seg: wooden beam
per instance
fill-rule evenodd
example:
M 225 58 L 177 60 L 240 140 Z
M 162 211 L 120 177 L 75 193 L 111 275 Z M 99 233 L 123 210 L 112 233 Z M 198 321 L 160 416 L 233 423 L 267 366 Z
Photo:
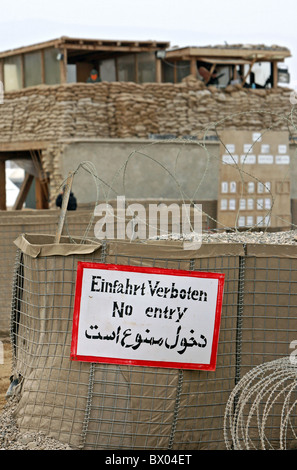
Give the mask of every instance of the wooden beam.
M 5 161 L 0 161 L 0 210 L 5 210 L 7 209 L 6 204 L 6 178 L 5 165 Z
M 277 88 L 278 80 L 278 66 L 277 61 L 273 61 L 272 64 L 272 78 L 273 82 L 272 84 L 272 88 Z
M 61 84 L 67 83 L 67 52 L 66 48 L 63 48 L 62 52 L 63 56 L 63 58 L 60 62 L 60 80 Z
M 74 174 L 70 172 L 66 181 L 66 183 L 64 187 L 61 210 L 57 229 L 55 237 L 55 243 L 59 243 L 62 233 L 66 215 L 68 203 L 73 181 L 74 175 Z
M 200 60 L 205 60 L 206 57 L 219 58 L 233 58 L 253 60 L 256 57 L 261 58 L 262 62 L 264 55 L 267 61 L 274 60 L 282 60 L 288 57 L 291 57 L 291 52 L 287 49 L 267 49 L 263 50 L 254 48 L 236 48 L 232 49 L 227 47 L 188 47 L 166 51 L 166 59 L 177 59 L 186 55 L 190 57 L 198 57 L 202 59 Z
M 174 83 L 177 83 L 177 64 L 175 61 L 174 64 L 173 72 L 174 78 Z
M 36 209 L 48 209 L 48 194 L 47 183 L 39 178 L 35 177 L 35 191 L 36 205 Z
M 138 52 L 152 52 L 156 50 L 156 48 L 155 47 L 147 46 L 124 46 L 120 44 L 118 45 L 113 46 L 107 45 L 109 46 L 101 45 L 87 45 L 85 44 L 81 45 L 67 44 L 65 47 L 69 50 L 94 51 L 93 52 L 99 51 L 98 52 L 102 51 L 113 52 L 123 52 L 127 53 Z
M 124 47 L 122 46 L 131 47 L 147 47 L 151 48 L 165 49 L 169 47 L 171 43 L 163 41 L 160 42 L 152 40 L 145 41 L 123 40 L 113 40 L 91 39 L 72 38 L 66 37 L 61 37 L 61 43 L 60 47 L 64 46 L 68 48 L 70 46 L 78 48 L 81 46 L 90 46 L 99 48 L 103 46 L 112 47 Z
M 155 47 L 163 49 L 169 47 L 170 43 L 166 41 L 144 40 L 139 41 L 131 40 L 99 39 L 76 38 L 72 37 L 62 36 L 60 39 L 62 45 L 68 46 L 70 44 L 74 45 L 76 44 L 81 45 L 85 44 L 86 45 L 93 45 L 102 46 L 100 45 L 110 46 L 115 45 L 113 46 L 127 45 L 132 46 L 130 45 L 139 46 L 139 45 L 146 46 Z
M 23 183 L 21 187 L 17 198 L 13 207 L 13 210 L 21 210 L 29 192 L 34 176 L 27 173 L 26 172 L 25 177 Z
M 137 83 L 139 83 L 139 79 L 138 66 L 138 59 L 137 54 L 133 54 L 134 60 L 134 81 Z
M 215 62 L 213 65 L 212 63 L 211 69 L 210 69 L 208 78 L 205 80 L 205 84 L 207 84 L 210 80 L 211 79 L 215 69 L 216 65 Z
M 0 80 L 3 84 L 4 87 L 4 60 L 0 60 Z
M 119 70 L 118 63 L 118 59 L 119 58 L 115 57 L 115 70 L 116 80 L 118 83 L 119 79 Z
M 121 51 L 125 46 L 127 50 L 132 47 L 144 50 L 167 49 L 171 43 L 167 42 L 145 41 L 126 41 L 104 40 L 91 40 L 75 38 L 62 37 L 52 40 L 43 42 L 4 51 L 0 53 L 0 58 L 3 58 L 17 55 L 53 47 L 57 49 L 61 48 L 72 49 L 84 49 L 89 48 L 89 50 L 109 50 L 116 47 Z
M 162 64 L 161 59 L 157 59 L 156 57 L 155 75 L 156 83 L 161 83 L 162 81 Z
M 49 142 L 45 141 L 41 141 L 35 140 L 37 141 L 32 141 L 10 142 L 0 142 L 0 158 L 3 159 L 1 155 L 1 152 L 20 152 L 34 150 L 40 150 L 45 149 L 49 146 Z M 4 156 L 6 160 L 10 160 L 10 154 L 6 153 Z
M 190 63 L 190 71 L 191 75 L 197 76 L 197 67 L 196 60 L 195 58 L 191 58 Z
M 41 80 L 42 84 L 45 84 L 45 62 L 44 53 L 44 49 L 42 49 L 41 52 Z
M 216 58 L 208 57 L 195 57 L 195 60 L 212 64 L 215 63 L 218 65 L 243 65 L 247 64 L 248 65 L 250 64 L 250 60 L 238 58 L 222 58 L 214 57 Z
M 20 48 L 11 49 L 0 53 L 0 58 L 5 57 L 3 58 L 21 54 L 35 51 L 39 50 L 43 48 L 55 47 L 59 47 L 59 45 L 61 41 L 58 39 L 54 40 L 41 43 L 37 43 L 33 45 L 20 47 Z
M 244 86 L 245 82 L 246 82 L 247 78 L 250 74 L 253 66 L 256 61 L 256 59 L 254 59 L 250 64 L 248 71 L 244 77 L 243 78 L 241 85 Z
M 237 80 L 238 79 L 238 75 L 237 70 L 235 65 L 233 68 L 234 69 L 231 68 L 232 71 L 233 70 L 233 80 Z
M 21 54 L 21 83 L 21 87 L 24 88 L 25 88 L 26 85 L 25 80 L 25 69 L 24 60 L 24 56 L 25 55 Z

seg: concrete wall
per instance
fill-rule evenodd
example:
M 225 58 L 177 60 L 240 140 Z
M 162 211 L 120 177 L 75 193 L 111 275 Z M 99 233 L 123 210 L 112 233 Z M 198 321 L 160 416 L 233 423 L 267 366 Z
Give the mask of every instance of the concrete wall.
M 177 141 L 153 141 L 145 139 L 123 140 L 119 139 L 113 140 L 106 140 L 96 141 L 82 141 L 65 143 L 61 157 L 61 172 L 65 178 L 69 171 L 75 170 L 82 161 L 90 161 L 95 165 L 98 177 L 106 183 L 100 182 L 100 200 L 115 199 L 117 195 L 129 198 L 157 198 L 205 200 L 216 200 L 218 196 L 218 168 L 219 144 L 210 142 L 206 146 L 199 142 Z M 73 190 L 80 203 L 84 203 L 96 200 L 96 186 L 90 174 L 80 169 L 74 180 Z
M 220 150 L 219 143 L 210 141 L 206 145 L 200 142 L 178 141 L 153 141 L 145 139 L 101 139 L 90 141 L 70 141 L 64 143 L 63 150 L 60 160 L 62 176 L 66 177 L 69 171 L 74 171 L 82 161 L 90 161 L 95 165 L 99 181 L 100 200 L 115 199 L 117 195 L 123 195 L 127 198 L 146 198 L 153 199 L 157 198 L 180 199 L 184 197 L 195 200 L 218 200 L 218 180 L 219 176 L 218 161 Z M 96 186 L 91 175 L 81 169 L 74 179 L 73 189 L 80 203 L 96 201 Z M 290 153 L 291 199 L 297 199 L 297 145 L 290 144 Z

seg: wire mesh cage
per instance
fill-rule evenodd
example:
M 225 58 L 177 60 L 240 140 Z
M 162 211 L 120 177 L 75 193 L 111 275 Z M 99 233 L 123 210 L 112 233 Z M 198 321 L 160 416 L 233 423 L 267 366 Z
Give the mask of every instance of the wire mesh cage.
M 225 403 L 234 383 L 235 375 L 234 335 L 236 318 L 236 305 L 229 310 L 224 308 L 216 373 L 205 371 L 109 364 L 89 363 L 70 361 L 70 350 L 76 270 L 78 261 L 86 261 L 185 269 L 214 270 L 221 273 L 222 268 L 228 275 L 225 299 L 234 295 L 233 290 L 236 286 L 238 271 L 238 248 L 226 250 L 219 248 L 220 260 L 214 257 L 213 249 L 201 251 L 199 260 L 194 258 L 197 254 L 183 250 L 181 244 L 156 242 L 145 244 L 127 242 L 83 243 L 63 236 L 58 247 L 53 242 L 54 236 L 24 235 L 17 239 L 18 250 L 13 291 L 13 304 L 11 320 L 11 336 L 14 349 L 14 378 L 19 382 L 15 390 L 19 398 L 15 416 L 20 430 L 42 431 L 49 435 L 76 448 L 91 449 L 177 449 L 218 448 L 223 447 L 222 420 Z
M 262 246 L 235 244 L 203 244 L 199 250 L 183 250 L 182 243 L 170 241 L 153 241 L 139 242 L 105 240 L 100 243 L 79 238 L 62 237 L 59 246 L 53 243 L 54 235 L 21 235 L 16 243 L 18 247 L 13 287 L 11 322 L 11 336 L 14 353 L 13 378 L 19 382 L 15 390 L 19 400 L 15 415 L 20 430 L 42 431 L 52 437 L 79 449 L 202 449 L 225 449 L 224 420 L 226 404 L 235 387 L 246 372 L 265 361 L 288 356 L 290 345 L 297 335 L 296 281 L 295 277 L 297 258 L 294 246 Z M 77 265 L 79 261 L 223 273 L 225 280 L 216 370 L 210 371 L 81 362 L 70 360 L 70 352 Z M 280 421 L 267 421 L 266 436 L 280 427 Z M 292 433 L 289 438 L 295 440 Z

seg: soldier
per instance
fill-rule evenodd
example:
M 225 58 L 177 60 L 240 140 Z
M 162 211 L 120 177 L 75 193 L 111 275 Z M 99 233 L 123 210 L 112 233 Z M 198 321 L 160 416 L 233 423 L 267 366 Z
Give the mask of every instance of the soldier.
M 90 75 L 87 80 L 87 83 L 92 83 L 101 82 L 101 78 L 100 78 L 98 73 L 96 69 L 92 69 Z

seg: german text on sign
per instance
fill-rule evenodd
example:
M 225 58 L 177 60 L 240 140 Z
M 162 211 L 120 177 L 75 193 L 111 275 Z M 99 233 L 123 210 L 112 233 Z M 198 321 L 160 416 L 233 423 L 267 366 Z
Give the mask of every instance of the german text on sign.
M 71 359 L 83 361 L 192 369 L 215 370 L 223 292 L 224 274 L 114 265 L 78 262 L 71 354 Z

